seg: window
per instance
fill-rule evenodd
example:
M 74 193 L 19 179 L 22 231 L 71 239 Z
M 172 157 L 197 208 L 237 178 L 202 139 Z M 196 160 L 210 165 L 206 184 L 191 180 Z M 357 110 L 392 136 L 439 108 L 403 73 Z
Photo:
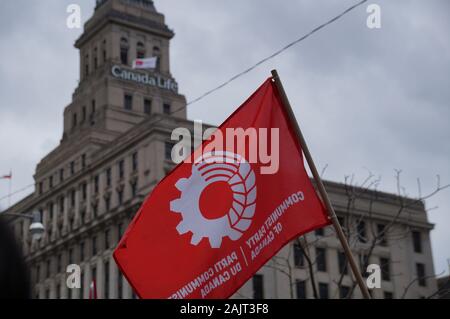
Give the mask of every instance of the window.
M 72 264 L 73 262 L 73 250 L 74 249 L 70 248 L 68 254 L 68 264 Z
M 263 275 L 257 274 L 253 276 L 253 299 L 263 299 L 264 297 L 264 296 Z
M 70 164 L 70 169 L 71 175 L 75 174 L 75 163 L 73 160 Z
M 132 168 L 133 172 L 137 171 L 138 167 L 138 153 L 136 152 L 135 151 L 132 155 Z
M 165 159 L 167 160 L 171 160 L 172 158 L 172 149 L 174 145 L 172 143 L 168 142 L 166 142 L 165 145 Z
M 171 113 L 171 105 L 168 103 L 164 103 L 163 106 L 163 114 L 170 115 Z
M 108 213 L 110 209 L 110 197 L 108 196 L 106 197 L 105 198 L 105 208 Z
M 120 43 L 120 55 L 121 63 L 125 65 L 129 64 L 128 63 L 128 55 L 129 47 L 128 40 L 125 38 L 121 38 Z
M 368 275 L 367 268 L 367 267 L 369 263 L 368 256 L 364 254 L 363 254 L 361 255 L 360 256 L 360 267 L 361 273 L 364 278 L 367 278 L 369 274 Z
M 124 224 L 120 223 L 118 225 L 118 234 L 119 240 L 122 238 L 123 234 L 123 225 Z
M 65 203 L 64 196 L 62 196 L 61 195 L 59 204 L 60 208 L 59 206 L 60 210 L 59 208 L 61 214 L 65 213 L 64 212 L 65 207 Z
M 385 231 L 386 225 L 384 224 L 377 224 L 377 234 L 380 246 L 386 246 L 387 244 L 386 234 Z
M 83 106 L 82 109 L 82 122 L 84 122 L 86 120 L 87 114 L 86 106 Z
M 96 101 L 93 99 L 91 103 L 91 112 L 93 115 L 96 111 Z
M 54 215 L 53 212 L 54 212 L 53 203 L 49 203 L 48 208 L 48 221 L 51 227 L 51 224 L 53 220 Z
M 62 257 L 60 253 L 56 259 L 56 270 L 59 274 L 61 271 L 62 261 Z
M 367 242 L 366 233 L 366 226 L 364 221 L 359 221 L 357 225 L 357 232 L 358 238 L 360 242 L 365 243 Z
M 83 183 L 81 188 L 82 192 L 82 199 L 84 202 L 87 198 L 87 184 L 85 183 Z
M 64 180 L 64 170 L 62 167 L 59 171 L 59 176 L 60 182 L 61 184 Z
M 80 276 L 80 287 L 79 298 L 82 299 L 83 299 L 83 295 L 84 279 L 84 273 L 82 272 Z
M 38 185 L 39 190 L 39 194 L 42 194 L 43 192 L 43 182 L 39 182 L 39 187 Z
M 92 214 L 94 218 L 96 218 L 98 210 L 98 206 L 97 204 L 93 204 L 92 207 Z
M 109 299 L 109 272 L 109 261 L 105 261 L 104 266 L 104 299 Z
M 421 233 L 418 231 L 412 231 L 412 236 L 413 242 L 414 252 L 418 253 L 422 253 L 422 246 Z
M 322 299 L 329 299 L 329 291 L 328 284 L 324 283 L 319 283 L 319 298 Z
M 98 237 L 94 236 L 92 238 L 92 256 L 98 255 L 97 254 L 97 238 Z
M 96 266 L 92 266 L 91 273 L 91 282 L 95 280 L 97 281 L 97 270 Z
M 76 194 L 75 190 L 72 190 L 71 193 L 71 206 L 72 208 L 75 207 L 76 198 Z
M 306 291 L 306 282 L 303 280 L 297 280 L 295 286 L 296 284 L 296 291 L 297 299 L 305 299 L 307 298 Z
M 139 59 L 145 58 L 146 53 L 145 51 L 145 47 L 143 43 L 142 42 L 138 42 L 137 44 L 137 48 L 136 57 Z
M 39 282 L 40 280 L 40 265 L 37 265 L 36 270 L 36 282 Z
M 53 176 L 50 176 L 49 179 L 49 187 L 52 188 L 53 186 Z
M 124 97 L 124 108 L 127 110 L 132 110 L 133 99 L 132 95 L 128 94 L 125 94 Z
M 86 155 L 84 154 L 82 154 L 81 159 L 81 164 L 83 170 L 86 166 Z
M 136 181 L 132 183 L 131 184 L 132 195 L 134 198 L 137 194 L 137 181 Z
M 144 113 L 149 115 L 150 113 L 151 115 L 152 100 L 148 99 L 144 99 Z
M 85 58 L 85 76 L 88 76 L 89 72 L 89 55 L 86 55 Z
M 106 183 L 107 187 L 110 187 L 111 185 L 111 168 L 107 168 L 106 171 Z
M 416 263 L 416 271 L 418 279 L 418 282 L 419 286 L 425 287 L 426 285 L 426 278 L 425 265 L 422 263 Z
M 340 274 L 348 274 L 348 265 L 346 256 L 344 252 L 338 252 L 338 262 Z
M 51 261 L 49 260 L 47 260 L 46 265 L 46 278 L 50 278 L 51 268 Z
M 124 177 L 124 160 L 120 160 L 122 161 L 119 161 L 118 166 L 119 175 L 119 179 L 123 179 Z
M 56 299 L 60 299 L 60 291 L 61 289 L 60 284 L 57 284 L 56 287 L 56 293 L 55 297 Z
M 297 267 L 303 267 L 304 265 L 304 257 L 303 250 L 300 244 L 299 243 L 295 243 L 293 247 L 294 251 L 294 265 Z
M 82 242 L 80 244 L 80 262 L 83 262 L 85 258 L 84 249 L 85 251 L 85 244 L 86 243 Z
M 124 191 L 121 190 L 117 191 L 118 199 L 118 204 L 119 206 L 123 204 L 123 192 Z
M 324 228 L 320 228 L 315 230 L 315 235 L 318 236 L 324 236 Z
M 380 266 L 382 274 L 382 280 L 389 281 L 390 281 L 390 260 L 387 258 L 380 258 Z
M 123 278 L 120 272 L 117 272 L 118 278 L 118 298 L 121 299 L 123 298 Z
M 96 195 L 99 191 L 99 177 L 97 174 L 94 178 L 94 191 Z
M 107 58 L 106 44 L 106 40 L 103 40 L 102 45 L 102 51 L 103 63 L 105 63 Z
M 160 48 L 156 46 L 154 46 L 153 49 L 153 56 L 156 57 L 157 57 L 157 61 L 156 70 L 159 71 L 160 71 L 160 65 L 161 55 Z
M 96 70 L 98 67 L 98 49 L 96 48 L 94 48 L 94 69 Z
M 351 298 L 350 291 L 350 287 L 346 286 L 342 286 L 342 284 L 339 288 L 339 297 L 342 299 Z
M 327 271 L 326 256 L 326 250 L 323 248 L 316 248 L 316 254 L 317 270 L 320 271 L 326 272 Z
M 391 292 L 385 291 L 384 294 L 384 299 L 393 299 L 393 293 Z
M 105 249 L 109 249 L 110 245 L 110 232 L 108 228 L 106 231 L 105 229 L 104 240 L 104 245 Z

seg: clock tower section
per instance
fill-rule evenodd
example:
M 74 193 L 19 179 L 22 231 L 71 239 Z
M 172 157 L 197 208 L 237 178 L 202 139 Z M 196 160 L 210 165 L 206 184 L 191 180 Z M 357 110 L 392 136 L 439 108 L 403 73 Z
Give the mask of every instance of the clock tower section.
M 174 35 L 173 31 L 166 26 L 164 16 L 156 11 L 153 1 L 147 0 L 97 0 L 94 15 L 84 24 L 84 31 L 75 44 L 80 54 L 80 82 L 73 95 L 72 103 L 64 109 L 64 128 L 62 144 L 87 138 L 92 142 L 101 144 L 110 142 L 154 114 L 163 114 L 183 119 L 186 118 L 186 101 L 184 96 L 178 93 L 178 86 L 170 71 L 169 44 Z M 131 67 L 135 58 L 157 57 L 157 68 L 149 70 L 135 70 Z

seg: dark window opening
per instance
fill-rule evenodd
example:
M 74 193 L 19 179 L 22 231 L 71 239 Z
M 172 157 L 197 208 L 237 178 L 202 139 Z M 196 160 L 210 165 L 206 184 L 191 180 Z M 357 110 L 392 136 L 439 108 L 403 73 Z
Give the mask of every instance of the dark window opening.
M 359 221 L 357 225 L 357 230 L 358 238 L 360 242 L 365 243 L 367 242 L 366 233 L 366 225 L 364 221 Z
M 121 38 L 120 49 L 120 55 L 121 63 L 125 65 L 128 65 L 128 55 L 129 47 L 128 40 L 125 38 Z
M 386 281 L 390 281 L 390 260 L 387 258 L 380 258 L 380 266 L 381 270 L 382 280 Z
M 144 99 L 144 113 L 149 115 L 150 114 L 151 114 L 152 101 L 149 99 Z
M 294 265 L 297 267 L 303 267 L 304 265 L 304 255 L 302 247 L 301 248 L 300 244 L 296 243 L 293 247 L 294 251 Z
M 425 287 L 426 285 L 426 276 L 425 265 L 421 263 L 417 263 L 416 265 L 416 269 L 418 280 L 419 287 L 420 286 Z
M 264 290 L 263 275 L 257 274 L 253 276 L 253 299 L 264 299 Z
M 346 256 L 344 252 L 338 252 L 338 261 L 340 274 L 348 274 L 348 265 Z
M 316 254 L 317 270 L 320 271 L 326 272 L 327 271 L 326 254 L 326 250 L 323 248 L 316 248 Z
M 306 282 L 302 280 L 297 280 L 296 283 L 296 291 L 297 299 L 305 299 L 307 298 L 306 289 Z
M 119 179 L 123 179 L 124 177 L 124 160 L 120 160 L 122 161 L 119 161 L 118 165 L 119 175 Z
M 167 115 L 171 115 L 171 105 L 167 103 L 164 103 L 163 106 L 163 114 Z
M 133 102 L 133 98 L 132 95 L 128 94 L 125 94 L 124 97 L 124 108 L 127 110 L 132 110 L 133 106 L 132 107 Z
M 328 284 L 324 283 L 319 283 L 319 298 L 322 299 L 329 299 L 329 288 Z
M 422 246 L 421 233 L 418 231 L 412 231 L 412 235 L 413 241 L 414 252 L 419 253 L 423 252 L 422 251 Z
M 135 151 L 132 155 L 132 168 L 133 172 L 137 171 L 138 167 L 138 153 L 136 152 Z

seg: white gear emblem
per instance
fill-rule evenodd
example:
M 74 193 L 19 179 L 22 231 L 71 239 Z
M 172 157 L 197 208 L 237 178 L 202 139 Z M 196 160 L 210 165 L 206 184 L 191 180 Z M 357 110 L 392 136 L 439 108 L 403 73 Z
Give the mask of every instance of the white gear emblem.
M 170 201 L 170 211 L 182 214 L 182 220 L 176 228 L 180 235 L 192 232 L 191 245 L 198 245 L 203 238 L 208 238 L 211 248 L 220 248 L 223 237 L 228 237 L 234 241 L 238 240 L 250 226 L 255 212 L 256 204 L 256 191 L 255 175 L 250 165 L 242 156 L 229 152 L 219 151 L 221 152 L 206 153 L 196 159 L 192 167 L 192 175 L 188 178 L 180 178 L 175 185 L 181 193 L 180 198 Z M 216 182 L 227 182 L 233 192 L 233 202 L 227 214 L 219 218 L 209 219 L 203 216 L 200 209 L 200 197 L 204 189 L 209 185 Z

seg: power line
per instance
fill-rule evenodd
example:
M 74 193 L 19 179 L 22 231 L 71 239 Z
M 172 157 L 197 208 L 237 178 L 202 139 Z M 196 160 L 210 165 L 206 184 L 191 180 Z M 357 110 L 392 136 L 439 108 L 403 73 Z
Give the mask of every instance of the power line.
M 237 74 L 228 80 L 216 87 L 206 92 L 188 103 L 186 106 L 197 102 L 209 95 L 222 88 L 242 76 L 248 73 L 262 64 L 275 57 L 293 46 L 306 39 L 312 35 L 320 30 L 336 21 L 354 9 L 358 7 L 368 0 L 363 0 L 351 6 L 338 15 L 334 17 L 326 22 L 320 25 L 301 37 L 290 43 L 286 45 L 277 51 L 263 59 L 247 69 Z
M 30 188 L 35 186 L 35 183 L 28 185 L 14 192 L 9 194 L 9 195 L 2 197 L 0 197 L 0 201 L 1 201 L 5 199 L 7 199 L 14 195 L 22 192 Z
M 324 28 L 329 25 L 335 22 L 356 8 L 360 6 L 369 0 L 363 0 L 349 7 L 345 10 L 339 14 L 322 24 L 313 29 L 309 32 L 297 39 L 291 42 L 275 52 L 259 61 L 252 66 L 241 72 L 235 75 L 228 80 L 224 82 L 218 86 L 204 93 L 198 97 L 189 102 L 184 106 L 180 108 L 175 111 L 169 113 L 169 115 L 173 115 L 175 113 L 186 109 L 188 105 L 191 105 L 199 101 L 213 93 L 221 89 L 237 79 L 250 72 L 259 66 L 279 55 L 288 49 L 310 37 L 310 36 Z M 35 184 L 31 184 L 12 193 L 7 196 L 1 197 L 0 201 L 11 197 L 11 196 L 24 191 L 31 187 L 36 185 Z M 165 118 L 160 118 L 152 124 L 156 124 Z

